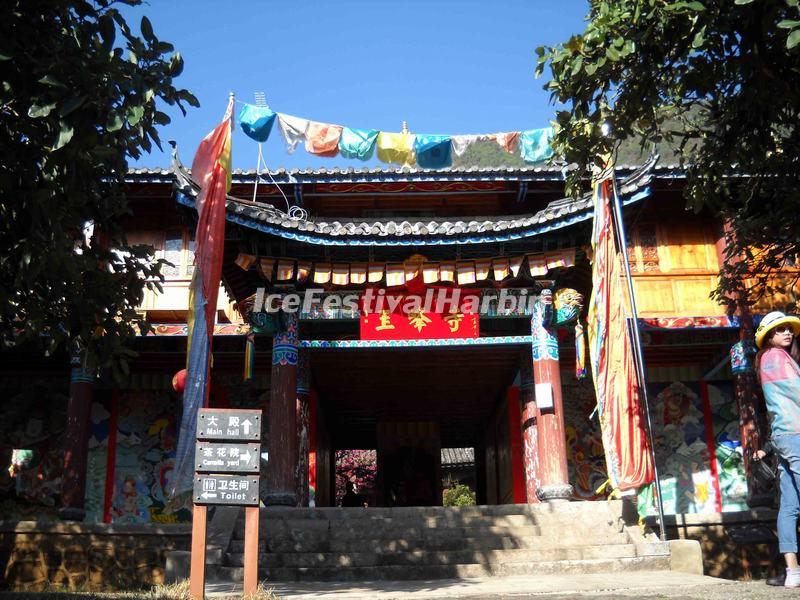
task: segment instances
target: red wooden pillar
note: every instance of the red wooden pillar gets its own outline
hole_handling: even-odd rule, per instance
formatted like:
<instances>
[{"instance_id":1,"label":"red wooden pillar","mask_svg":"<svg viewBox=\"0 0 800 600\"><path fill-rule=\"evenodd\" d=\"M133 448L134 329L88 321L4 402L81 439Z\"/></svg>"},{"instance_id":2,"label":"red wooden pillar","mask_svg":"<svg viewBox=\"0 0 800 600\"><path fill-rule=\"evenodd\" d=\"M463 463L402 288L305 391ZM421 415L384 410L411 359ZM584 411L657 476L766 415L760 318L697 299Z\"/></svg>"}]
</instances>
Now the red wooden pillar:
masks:
<instances>
[{"instance_id":1,"label":"red wooden pillar","mask_svg":"<svg viewBox=\"0 0 800 600\"><path fill-rule=\"evenodd\" d=\"M309 366L308 350L299 350L297 373L297 398L296 411L298 446L298 458L296 479L297 483L298 505L304 507L308 507L309 497L309 454L310 442L309 419L309 408L311 389L311 380Z\"/></svg>"},{"instance_id":2,"label":"red wooden pillar","mask_svg":"<svg viewBox=\"0 0 800 600\"><path fill-rule=\"evenodd\" d=\"M93 399L95 372L86 367L85 355L73 356L70 383L70 395L68 403L64 455L64 466L61 484L61 507L59 511L60 518L64 520L82 521L85 517L85 490L91 405Z\"/></svg>"},{"instance_id":3,"label":"red wooden pillar","mask_svg":"<svg viewBox=\"0 0 800 600\"><path fill-rule=\"evenodd\" d=\"M511 461L513 500L515 504L526 504L526 494L523 455L523 443L521 429L521 418L520 389L517 384L507 389L507 406Z\"/></svg>"},{"instance_id":4,"label":"red wooden pillar","mask_svg":"<svg viewBox=\"0 0 800 600\"><path fill-rule=\"evenodd\" d=\"M535 386L534 391L536 410L536 426L538 437L538 475L539 485L537 493L540 500L549 501L568 500L572 498L573 489L569 482L560 370L558 350L552 294L551 290L543 290L537 303L531 320L532 334L532 367Z\"/></svg>"},{"instance_id":5,"label":"red wooden pillar","mask_svg":"<svg viewBox=\"0 0 800 600\"><path fill-rule=\"evenodd\" d=\"M525 496L528 503L540 503L537 493L539 485L537 474L539 469L538 462L538 437L537 426L538 414L534 394L534 385L531 352L531 348L525 348L520 354L520 387L522 451L525 485Z\"/></svg>"},{"instance_id":6,"label":"red wooden pillar","mask_svg":"<svg viewBox=\"0 0 800 600\"><path fill-rule=\"evenodd\" d=\"M270 401L269 410L269 431L267 477L267 490L264 501L266 505L297 506L297 489L296 478L298 462L297 412L298 314L292 313L281 312L277 315L278 327L273 339Z\"/></svg>"}]
</instances>

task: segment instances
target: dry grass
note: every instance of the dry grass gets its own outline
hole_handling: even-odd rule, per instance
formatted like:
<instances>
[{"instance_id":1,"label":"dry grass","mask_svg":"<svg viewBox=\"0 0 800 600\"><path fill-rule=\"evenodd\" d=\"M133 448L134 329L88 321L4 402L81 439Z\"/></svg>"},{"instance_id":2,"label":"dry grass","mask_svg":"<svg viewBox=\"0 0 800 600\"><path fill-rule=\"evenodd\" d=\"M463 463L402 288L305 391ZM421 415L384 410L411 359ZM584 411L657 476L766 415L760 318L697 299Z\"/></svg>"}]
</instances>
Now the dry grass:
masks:
<instances>
[{"instance_id":1,"label":"dry grass","mask_svg":"<svg viewBox=\"0 0 800 600\"><path fill-rule=\"evenodd\" d=\"M148 590L109 593L97 592L71 592L57 591L35 592L0 592L0 600L192 600L188 580L179 583L164 585L158 585ZM258 591L252 594L244 595L229 594L225 596L225 600L281 600L271 590L265 588L266 582L263 582Z\"/></svg>"}]
</instances>

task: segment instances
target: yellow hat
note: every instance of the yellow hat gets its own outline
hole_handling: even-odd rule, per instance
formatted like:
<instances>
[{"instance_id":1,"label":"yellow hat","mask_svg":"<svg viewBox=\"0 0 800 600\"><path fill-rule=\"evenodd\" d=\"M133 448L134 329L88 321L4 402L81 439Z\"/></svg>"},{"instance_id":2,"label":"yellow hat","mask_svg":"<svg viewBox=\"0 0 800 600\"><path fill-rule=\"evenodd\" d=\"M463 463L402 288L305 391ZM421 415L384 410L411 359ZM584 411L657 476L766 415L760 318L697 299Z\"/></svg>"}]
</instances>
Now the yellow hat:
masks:
<instances>
[{"instance_id":1,"label":"yellow hat","mask_svg":"<svg viewBox=\"0 0 800 600\"><path fill-rule=\"evenodd\" d=\"M777 311L773 311L764 316L756 331L755 336L756 345L761 348L764 339L768 332L778 326L785 324L790 326L794 335L800 335L800 318L792 316L788 316L781 312Z\"/></svg>"}]
</instances>

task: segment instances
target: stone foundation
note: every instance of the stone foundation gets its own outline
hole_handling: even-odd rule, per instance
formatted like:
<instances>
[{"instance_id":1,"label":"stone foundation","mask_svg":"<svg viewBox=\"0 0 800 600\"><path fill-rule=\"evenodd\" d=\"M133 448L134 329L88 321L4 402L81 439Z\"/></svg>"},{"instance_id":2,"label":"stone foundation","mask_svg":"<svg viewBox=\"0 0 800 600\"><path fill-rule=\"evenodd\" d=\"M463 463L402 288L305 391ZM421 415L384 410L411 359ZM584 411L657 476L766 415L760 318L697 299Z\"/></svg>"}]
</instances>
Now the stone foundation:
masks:
<instances>
[{"instance_id":1,"label":"stone foundation","mask_svg":"<svg viewBox=\"0 0 800 600\"><path fill-rule=\"evenodd\" d=\"M0 522L0 588L23 591L39 591L52 588L72 590L109 591L145 587L164 582L166 553L171 550L184 550L190 547L191 525L119 525L64 523L38 523L34 521Z\"/></svg>"},{"instance_id":2,"label":"stone foundation","mask_svg":"<svg viewBox=\"0 0 800 600\"><path fill-rule=\"evenodd\" d=\"M760 509L725 513L665 515L669 540L690 539L699 541L702 548L704 575L737 580L763 579L773 575L786 566L778 553L776 526L777 511L769 509ZM655 518L647 517L647 525L655 525Z\"/></svg>"}]
</instances>

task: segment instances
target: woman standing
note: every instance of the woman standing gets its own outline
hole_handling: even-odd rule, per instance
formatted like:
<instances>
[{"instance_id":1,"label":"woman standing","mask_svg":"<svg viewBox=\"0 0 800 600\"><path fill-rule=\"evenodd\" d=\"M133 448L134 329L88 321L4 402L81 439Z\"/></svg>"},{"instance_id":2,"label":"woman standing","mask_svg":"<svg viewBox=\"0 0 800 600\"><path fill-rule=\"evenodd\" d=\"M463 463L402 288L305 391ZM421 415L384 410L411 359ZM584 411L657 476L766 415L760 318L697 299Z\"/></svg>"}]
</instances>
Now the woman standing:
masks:
<instances>
[{"instance_id":1,"label":"woman standing","mask_svg":"<svg viewBox=\"0 0 800 600\"><path fill-rule=\"evenodd\" d=\"M771 432L770 440L779 457L781 499L777 522L779 550L784 555L787 564L785 587L800 587L800 570L797 557L798 548L797 521L800 514L800 368L797 361L800 355L795 337L800 333L800 319L776 311L765 315L755 334L756 343L760 350L756 356L755 367L763 389ZM765 453L759 450L756 457L762 459Z\"/></svg>"}]
</instances>

